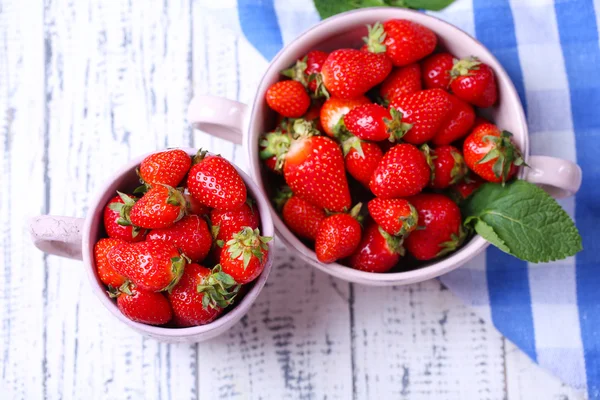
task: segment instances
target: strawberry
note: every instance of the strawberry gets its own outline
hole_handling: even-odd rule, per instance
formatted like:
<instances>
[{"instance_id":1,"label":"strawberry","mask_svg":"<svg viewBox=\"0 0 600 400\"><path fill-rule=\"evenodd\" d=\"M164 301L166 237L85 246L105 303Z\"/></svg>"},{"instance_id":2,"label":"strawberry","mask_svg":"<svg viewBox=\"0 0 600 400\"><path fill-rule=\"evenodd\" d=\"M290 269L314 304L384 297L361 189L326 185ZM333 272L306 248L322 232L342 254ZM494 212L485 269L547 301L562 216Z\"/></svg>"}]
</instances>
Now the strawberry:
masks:
<instances>
[{"instance_id":1,"label":"strawberry","mask_svg":"<svg viewBox=\"0 0 600 400\"><path fill-rule=\"evenodd\" d=\"M146 231L132 225L129 216L131 210L138 198L117 191L118 195L112 198L104 208L103 217L104 227L108 236L112 238L120 239L129 242L136 242L144 240L145 233Z\"/></svg>"},{"instance_id":2,"label":"strawberry","mask_svg":"<svg viewBox=\"0 0 600 400\"><path fill-rule=\"evenodd\" d=\"M146 192L142 198L135 203L129 214L130 220L133 225L149 229L165 228L172 225L184 216L187 206L185 199L182 193L178 190L166 185L156 185Z\"/></svg>"},{"instance_id":3,"label":"strawberry","mask_svg":"<svg viewBox=\"0 0 600 400\"><path fill-rule=\"evenodd\" d=\"M365 231L358 247L348 260L348 264L351 268L368 272L380 273L387 272L396 265L404 254L404 250L402 246L402 239L393 236L387 233L375 223L372 222L366 225Z\"/></svg>"},{"instance_id":4,"label":"strawberry","mask_svg":"<svg viewBox=\"0 0 600 400\"><path fill-rule=\"evenodd\" d=\"M383 156L382 151L376 143L362 141L356 137L352 137L345 140L343 144L343 147L345 155L345 164L347 172L355 179L368 188L371 177Z\"/></svg>"},{"instance_id":5,"label":"strawberry","mask_svg":"<svg viewBox=\"0 0 600 400\"><path fill-rule=\"evenodd\" d=\"M417 92L422 90L421 77L421 71L418 64L411 64L404 67L398 68L392 71L382 84L380 90L380 94L383 98L386 104L401 96Z\"/></svg>"},{"instance_id":6,"label":"strawberry","mask_svg":"<svg viewBox=\"0 0 600 400\"><path fill-rule=\"evenodd\" d=\"M232 304L240 288L231 276L221 271L220 266L215 266L212 270L194 263L187 266L179 283L168 295L173 309L175 326L186 327L204 325L213 321L222 314L225 308Z\"/></svg>"},{"instance_id":7,"label":"strawberry","mask_svg":"<svg viewBox=\"0 0 600 400\"><path fill-rule=\"evenodd\" d=\"M413 125L403 137L403 140L412 144L422 144L432 139L443 125L450 113L452 106L448 93L440 89L429 89L400 97L391 102L390 106L402 113L402 122Z\"/></svg>"},{"instance_id":8,"label":"strawberry","mask_svg":"<svg viewBox=\"0 0 600 400\"><path fill-rule=\"evenodd\" d=\"M365 41L370 51L383 52L391 59L394 66L400 67L414 63L427 56L433 52L437 44L437 38L434 32L424 26L412 21L401 19L392 19L382 24L377 22L373 27L369 27L369 34Z\"/></svg>"},{"instance_id":9,"label":"strawberry","mask_svg":"<svg viewBox=\"0 0 600 400\"><path fill-rule=\"evenodd\" d=\"M172 244L157 240L134 243L133 244L127 243L115 246L107 255L110 265L115 271L129 279L141 289L145 290L154 291L171 290L177 284L186 265L186 261Z\"/></svg>"},{"instance_id":10,"label":"strawberry","mask_svg":"<svg viewBox=\"0 0 600 400\"><path fill-rule=\"evenodd\" d=\"M201 216L210 214L211 210L209 207L201 203L197 200L190 194L186 191L184 197L187 203L186 214L191 215L196 215Z\"/></svg>"},{"instance_id":11,"label":"strawberry","mask_svg":"<svg viewBox=\"0 0 600 400\"><path fill-rule=\"evenodd\" d=\"M475 119L475 113L472 106L453 95L447 95L451 103L451 110L446 121L444 122L439 130L432 139L432 143L438 146L447 145L467 135L473 126Z\"/></svg>"},{"instance_id":12,"label":"strawberry","mask_svg":"<svg viewBox=\"0 0 600 400\"><path fill-rule=\"evenodd\" d=\"M324 210L304 200L297 196L292 195L290 191L289 196L282 207L282 218L288 228L297 235L302 238L314 241L317 235L319 226L322 220L326 218L326 214Z\"/></svg>"},{"instance_id":13,"label":"strawberry","mask_svg":"<svg viewBox=\"0 0 600 400\"><path fill-rule=\"evenodd\" d=\"M323 128L320 121L320 116L322 107L325 102L319 101L314 101L309 109L303 117L304 120L309 122L313 125L315 129L321 132Z\"/></svg>"},{"instance_id":14,"label":"strawberry","mask_svg":"<svg viewBox=\"0 0 600 400\"><path fill-rule=\"evenodd\" d=\"M324 219L320 224L315 244L315 252L319 261L325 263L331 263L335 261L349 256L355 252L361 240L362 230L360 223L356 219L360 210L361 204L359 203L351 210L350 214L334 214Z\"/></svg>"},{"instance_id":15,"label":"strawberry","mask_svg":"<svg viewBox=\"0 0 600 400\"><path fill-rule=\"evenodd\" d=\"M310 93L318 95L319 83L317 77L321 70L324 63L328 56L328 53L322 51L314 50L309 52L306 56L301 59L299 59L293 67L282 71L283 75L291 78L301 83L306 87L307 87Z\"/></svg>"},{"instance_id":16,"label":"strawberry","mask_svg":"<svg viewBox=\"0 0 600 400\"><path fill-rule=\"evenodd\" d=\"M377 104L365 104L352 108L343 118L343 122L346 129L354 135L363 140L380 141L386 140L395 141L399 140L411 126L401 121L402 115L393 108L389 110Z\"/></svg>"},{"instance_id":17,"label":"strawberry","mask_svg":"<svg viewBox=\"0 0 600 400\"><path fill-rule=\"evenodd\" d=\"M212 235L205 220L197 215L190 215L183 218L170 227L166 228L152 230L147 236L147 240L160 240L170 243L186 256L194 262L201 262L206 257L210 250L212 245Z\"/></svg>"},{"instance_id":18,"label":"strawberry","mask_svg":"<svg viewBox=\"0 0 600 400\"><path fill-rule=\"evenodd\" d=\"M145 184L152 186L158 184L162 184L175 187L183 180L191 165L191 158L185 151L178 149L171 149L152 154L145 158L141 163L139 169L139 175Z\"/></svg>"},{"instance_id":19,"label":"strawberry","mask_svg":"<svg viewBox=\"0 0 600 400\"><path fill-rule=\"evenodd\" d=\"M475 56L457 61L450 72L452 79L450 87L455 95L465 101L482 108L490 107L496 103L498 95L497 85L493 71L489 66L480 62Z\"/></svg>"},{"instance_id":20,"label":"strawberry","mask_svg":"<svg viewBox=\"0 0 600 400\"><path fill-rule=\"evenodd\" d=\"M458 149L449 145L441 146L434 149L429 148L427 145L423 145L422 149L426 157L431 169L431 178L429 186L435 189L444 189L462 180L468 171L464 161L463 157Z\"/></svg>"},{"instance_id":21,"label":"strawberry","mask_svg":"<svg viewBox=\"0 0 600 400\"><path fill-rule=\"evenodd\" d=\"M423 83L426 89L432 89L436 88L448 90L450 86L451 77L450 72L454 65L455 56L445 52L432 55L425 59L422 64Z\"/></svg>"},{"instance_id":22,"label":"strawberry","mask_svg":"<svg viewBox=\"0 0 600 400\"><path fill-rule=\"evenodd\" d=\"M383 81L388 76L391 71L392 67L391 61L383 54L378 54L352 49L342 49L331 52L322 67L321 73L323 84L332 97L338 97L344 99L352 99L363 95L369 90Z\"/></svg>"},{"instance_id":23,"label":"strawberry","mask_svg":"<svg viewBox=\"0 0 600 400\"><path fill-rule=\"evenodd\" d=\"M455 250L461 245L464 238L464 234L461 227L462 223L460 211L458 207L452 200L445 196L440 194L421 194L407 198L407 199L418 211L420 227L409 235L405 240L405 247L417 260L429 260L449 253Z\"/></svg>"},{"instance_id":24,"label":"strawberry","mask_svg":"<svg viewBox=\"0 0 600 400\"><path fill-rule=\"evenodd\" d=\"M476 175L471 175L473 176L468 176L462 181L451 186L449 196L459 204L471 196L471 194L481 186L485 181Z\"/></svg>"},{"instance_id":25,"label":"strawberry","mask_svg":"<svg viewBox=\"0 0 600 400\"><path fill-rule=\"evenodd\" d=\"M133 321L151 325L162 325L168 323L171 319L173 314L170 303L163 294L144 290L138 288L129 282L126 282L117 289L111 287L109 291L110 297L117 297L117 306L123 315Z\"/></svg>"},{"instance_id":26,"label":"strawberry","mask_svg":"<svg viewBox=\"0 0 600 400\"><path fill-rule=\"evenodd\" d=\"M299 118L307 111L310 105L310 99L303 85L299 82L291 80L277 82L268 88L266 95L266 101L270 108L285 117L294 118Z\"/></svg>"},{"instance_id":27,"label":"strawberry","mask_svg":"<svg viewBox=\"0 0 600 400\"><path fill-rule=\"evenodd\" d=\"M246 201L246 187L244 182L235 168L226 160L220 156L207 155L205 151L200 150L194 159L195 165L193 165L188 175L187 183L188 189L194 198L200 202L212 208L223 210L233 210L242 206Z\"/></svg>"},{"instance_id":28,"label":"strawberry","mask_svg":"<svg viewBox=\"0 0 600 400\"><path fill-rule=\"evenodd\" d=\"M301 137L294 140L286 156L283 170L285 181L292 190L294 194L315 205L333 212L340 212L350 209L351 199L344 167L344 159L341 150L336 142L329 138L320 136L312 136L310 137Z\"/></svg>"},{"instance_id":29,"label":"strawberry","mask_svg":"<svg viewBox=\"0 0 600 400\"><path fill-rule=\"evenodd\" d=\"M251 282L259 276L263 270L268 259L268 247L267 243L273 239L269 237L260 236L260 229L253 229L249 227L245 227L233 235L233 238L226 242L220 256L220 263L223 271L231 276L237 283L244 284Z\"/></svg>"},{"instance_id":30,"label":"strawberry","mask_svg":"<svg viewBox=\"0 0 600 400\"><path fill-rule=\"evenodd\" d=\"M368 207L369 213L375 222L387 233L394 236L403 236L408 234L417 228L418 216L416 209L405 199L386 199L376 198L368 202Z\"/></svg>"},{"instance_id":31,"label":"strawberry","mask_svg":"<svg viewBox=\"0 0 600 400\"><path fill-rule=\"evenodd\" d=\"M354 108L361 105L371 103L367 97L363 96L352 99L344 99L333 97L329 98L323 105L320 112L320 122L323 129L326 134L331 137L335 137L338 129L337 127L340 119Z\"/></svg>"},{"instance_id":32,"label":"strawberry","mask_svg":"<svg viewBox=\"0 0 600 400\"><path fill-rule=\"evenodd\" d=\"M283 165L284 157L289 148L292 139L291 135L280 130L275 130L275 131L264 134L260 142L260 151L259 155L262 160L264 160L266 166L273 172L280 173Z\"/></svg>"},{"instance_id":33,"label":"strawberry","mask_svg":"<svg viewBox=\"0 0 600 400\"><path fill-rule=\"evenodd\" d=\"M214 235L216 240L221 240L225 242L231 239L235 233L239 232L244 227L249 227L254 230L259 227L260 220L257 208L253 202L251 201L245 203L238 209L228 211L212 210L210 215L210 219Z\"/></svg>"},{"instance_id":34,"label":"strawberry","mask_svg":"<svg viewBox=\"0 0 600 400\"><path fill-rule=\"evenodd\" d=\"M463 145L463 153L466 164L470 169L482 178L491 182L504 183L516 174L517 170L517 166L526 165L520 151L511 140L512 134L507 131L501 131L493 124L489 123L485 123L477 126L466 138Z\"/></svg>"},{"instance_id":35,"label":"strawberry","mask_svg":"<svg viewBox=\"0 0 600 400\"><path fill-rule=\"evenodd\" d=\"M430 177L430 170L425 157L415 146L408 144L398 144L391 149L385 154L374 172L370 182L369 187L375 196L386 199L393 198L410 196L418 193L428 184Z\"/></svg>"},{"instance_id":36,"label":"strawberry","mask_svg":"<svg viewBox=\"0 0 600 400\"><path fill-rule=\"evenodd\" d=\"M110 264L107 255L112 249L112 248L125 242L123 240L114 238L102 238L94 245L94 258L97 272L99 278L106 286L119 287L125 282L126 278L115 271Z\"/></svg>"}]
</instances>

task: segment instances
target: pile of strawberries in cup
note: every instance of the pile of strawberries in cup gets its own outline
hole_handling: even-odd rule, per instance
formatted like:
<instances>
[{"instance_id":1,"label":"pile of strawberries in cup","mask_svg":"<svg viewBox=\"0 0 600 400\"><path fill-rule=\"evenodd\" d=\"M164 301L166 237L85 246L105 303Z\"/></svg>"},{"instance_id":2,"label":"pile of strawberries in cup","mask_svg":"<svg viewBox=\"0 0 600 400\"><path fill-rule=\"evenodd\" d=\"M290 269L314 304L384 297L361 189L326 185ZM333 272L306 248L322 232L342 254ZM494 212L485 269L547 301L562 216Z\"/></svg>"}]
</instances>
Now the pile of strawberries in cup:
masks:
<instances>
[{"instance_id":1,"label":"pile of strawberries in cup","mask_svg":"<svg viewBox=\"0 0 600 400\"><path fill-rule=\"evenodd\" d=\"M395 19L368 27L364 46L359 49L343 48L331 52L311 51L282 73L285 78L268 88L265 102L278 114L273 131L263 134L260 144L260 156L269 172L270 185L281 187L273 200L290 230L314 249L318 260L324 263L339 262L355 269L382 273L421 261L431 260L448 254L459 248L466 238L458 203L464 200L485 181L503 183L513 177L524 162L520 152L511 141L511 134L476 115L476 108L492 107L497 101L497 86L493 70L473 56L460 60L445 51L437 51L438 38L430 29L409 20Z\"/></svg>"},{"instance_id":2,"label":"pile of strawberries in cup","mask_svg":"<svg viewBox=\"0 0 600 400\"><path fill-rule=\"evenodd\" d=\"M248 194L245 183L234 167L222 157L210 155L201 150L193 159L184 150L172 149L152 154L144 159L137 172L143 184L130 194L118 192L105 207L103 217L105 236L94 245L94 256L98 276L125 316L136 322L173 327L187 327L207 324L219 317L244 291L243 286L255 280L263 270L268 258L268 242L272 238L260 236L258 211Z\"/></svg>"}]
</instances>

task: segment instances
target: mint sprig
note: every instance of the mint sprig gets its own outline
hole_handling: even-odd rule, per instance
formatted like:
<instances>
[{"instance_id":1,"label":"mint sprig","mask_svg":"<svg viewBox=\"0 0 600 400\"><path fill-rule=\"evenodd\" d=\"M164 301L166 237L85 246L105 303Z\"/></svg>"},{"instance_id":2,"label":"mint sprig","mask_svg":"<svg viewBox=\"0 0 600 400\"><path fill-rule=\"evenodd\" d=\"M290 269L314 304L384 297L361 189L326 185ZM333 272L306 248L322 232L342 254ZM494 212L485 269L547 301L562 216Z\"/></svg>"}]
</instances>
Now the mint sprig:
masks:
<instances>
[{"instance_id":1,"label":"mint sprig","mask_svg":"<svg viewBox=\"0 0 600 400\"><path fill-rule=\"evenodd\" d=\"M464 203L462 211L465 218L465 225L472 227L477 233L503 251L523 260L535 263L553 261L572 256L582 250L582 240L577 229L569 216L555 200L539 187L522 180L517 180L503 186L499 184L488 183L482 186Z\"/></svg>"},{"instance_id":2,"label":"mint sprig","mask_svg":"<svg viewBox=\"0 0 600 400\"><path fill-rule=\"evenodd\" d=\"M438 11L446 7L455 0L314 0L314 3L317 10L322 19L324 19L336 14L351 10L360 8L373 7L390 6L403 8L422 9Z\"/></svg>"}]
</instances>

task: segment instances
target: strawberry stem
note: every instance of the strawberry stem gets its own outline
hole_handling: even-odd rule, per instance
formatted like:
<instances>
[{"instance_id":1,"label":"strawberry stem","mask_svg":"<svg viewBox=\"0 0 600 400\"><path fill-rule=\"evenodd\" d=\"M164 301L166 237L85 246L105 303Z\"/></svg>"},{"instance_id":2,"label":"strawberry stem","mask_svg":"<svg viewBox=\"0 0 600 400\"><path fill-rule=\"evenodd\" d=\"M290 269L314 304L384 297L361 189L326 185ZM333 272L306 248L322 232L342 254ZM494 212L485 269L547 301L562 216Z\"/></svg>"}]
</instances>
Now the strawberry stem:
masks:
<instances>
[{"instance_id":1,"label":"strawberry stem","mask_svg":"<svg viewBox=\"0 0 600 400\"><path fill-rule=\"evenodd\" d=\"M367 37L364 37L363 40L366 43L368 51L374 53L384 53L386 50L386 46L384 43L387 35L384 30L383 25L379 22L377 22L373 25L367 25L368 33Z\"/></svg>"}]
</instances>

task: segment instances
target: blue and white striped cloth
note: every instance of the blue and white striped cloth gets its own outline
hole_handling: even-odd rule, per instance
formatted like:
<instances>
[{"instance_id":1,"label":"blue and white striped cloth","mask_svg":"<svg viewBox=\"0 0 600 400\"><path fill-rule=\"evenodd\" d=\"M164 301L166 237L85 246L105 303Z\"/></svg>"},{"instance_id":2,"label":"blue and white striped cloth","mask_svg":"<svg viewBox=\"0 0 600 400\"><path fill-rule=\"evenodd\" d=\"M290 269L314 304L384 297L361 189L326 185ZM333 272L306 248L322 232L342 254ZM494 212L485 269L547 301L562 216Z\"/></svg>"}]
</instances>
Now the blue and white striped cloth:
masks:
<instances>
[{"instance_id":1,"label":"blue and white striped cloth","mask_svg":"<svg viewBox=\"0 0 600 400\"><path fill-rule=\"evenodd\" d=\"M543 265L534 265L521 261L492 248L464 267L441 278L443 283L497 327L507 337L538 363L574 387L587 391L590 399L600 398L600 265L600 234L593 226L600 227L600 163L596 163L600 158L600 57L599 32L600 0L458 0L442 12L432 13L474 35L493 52L511 76L526 110L531 136L531 153L565 158L579 163L584 171L583 187L576 197L560 202L575 219L583 238L585 250L572 259ZM211 4L216 17L244 34L266 59L271 59L283 46L320 19L310 0L223 0L217 5Z\"/></svg>"}]
</instances>

